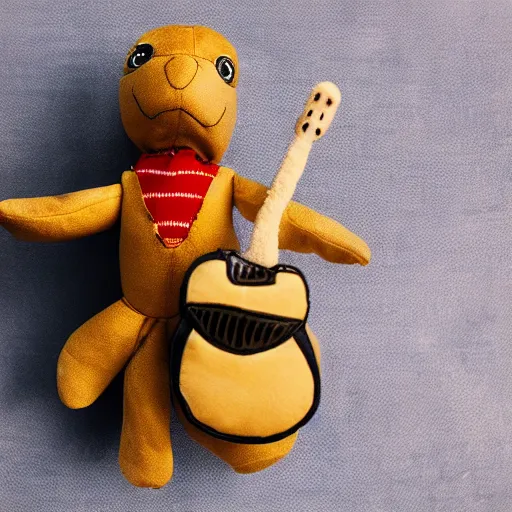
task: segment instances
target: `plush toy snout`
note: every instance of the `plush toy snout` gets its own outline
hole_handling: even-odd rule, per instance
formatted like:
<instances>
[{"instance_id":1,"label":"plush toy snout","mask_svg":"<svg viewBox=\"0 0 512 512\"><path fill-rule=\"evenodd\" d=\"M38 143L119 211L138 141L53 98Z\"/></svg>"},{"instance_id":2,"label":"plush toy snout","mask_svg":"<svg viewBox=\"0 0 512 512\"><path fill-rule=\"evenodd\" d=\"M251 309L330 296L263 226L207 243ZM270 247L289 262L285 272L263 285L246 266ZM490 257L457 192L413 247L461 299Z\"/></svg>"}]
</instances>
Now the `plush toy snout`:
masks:
<instances>
[{"instance_id":1,"label":"plush toy snout","mask_svg":"<svg viewBox=\"0 0 512 512\"><path fill-rule=\"evenodd\" d=\"M165 66L165 70L167 78L171 87L178 90L186 88L193 80L198 70L198 63L193 57L186 55L176 55L171 57Z\"/></svg>"}]
</instances>

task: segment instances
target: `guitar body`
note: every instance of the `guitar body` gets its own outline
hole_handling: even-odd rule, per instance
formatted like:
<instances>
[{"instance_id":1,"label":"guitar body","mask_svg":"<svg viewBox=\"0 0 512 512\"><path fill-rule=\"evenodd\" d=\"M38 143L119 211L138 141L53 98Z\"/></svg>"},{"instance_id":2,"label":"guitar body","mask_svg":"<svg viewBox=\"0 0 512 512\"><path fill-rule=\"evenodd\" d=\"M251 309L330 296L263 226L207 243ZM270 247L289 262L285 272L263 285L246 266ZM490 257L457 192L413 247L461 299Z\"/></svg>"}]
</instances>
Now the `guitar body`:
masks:
<instances>
[{"instance_id":1,"label":"guitar body","mask_svg":"<svg viewBox=\"0 0 512 512\"><path fill-rule=\"evenodd\" d=\"M318 407L320 395L320 373L311 342L306 331L306 323L309 307L309 292L304 276L296 267L280 265L269 268L247 261L236 252L219 250L197 259L188 271L182 284L180 301L181 321L172 341L171 352L171 378L174 395L188 421L209 435L231 442L256 444L273 442L287 437L309 421Z\"/></svg>"}]
</instances>

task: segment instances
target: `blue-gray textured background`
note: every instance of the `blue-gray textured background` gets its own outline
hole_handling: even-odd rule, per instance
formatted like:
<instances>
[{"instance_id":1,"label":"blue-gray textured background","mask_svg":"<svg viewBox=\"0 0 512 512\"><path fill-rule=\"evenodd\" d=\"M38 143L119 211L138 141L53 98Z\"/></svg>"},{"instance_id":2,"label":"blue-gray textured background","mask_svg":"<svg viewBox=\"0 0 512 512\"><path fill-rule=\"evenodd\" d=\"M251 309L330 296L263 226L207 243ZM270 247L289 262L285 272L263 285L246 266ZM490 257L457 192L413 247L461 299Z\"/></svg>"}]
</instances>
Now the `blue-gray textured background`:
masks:
<instances>
[{"instance_id":1,"label":"blue-gray textured background","mask_svg":"<svg viewBox=\"0 0 512 512\"><path fill-rule=\"evenodd\" d=\"M241 58L238 125L224 163L250 177L269 184L291 137L293 125L312 84L325 79L336 81L344 93L342 107L328 135L314 147L307 170L297 190L297 199L335 218L367 240L374 253L369 267L329 265L313 255L284 254L283 259L299 265L308 275L312 289L311 324L323 344L323 400L317 415L305 429L291 455L273 468L252 476L237 475L186 436L174 422L175 477L161 491L132 488L118 472L117 451L121 420L121 378L90 409L69 411L59 402L55 387L55 364L60 349L72 330L120 296L116 230L71 243L41 245L18 242L0 231L0 512L148 511L205 512L343 511L354 512L510 512L512 508L512 180L512 4L507 0L438 0L194 1L0 0L0 198L62 193L116 182L135 157L119 123L117 85L127 50L143 31L164 24L207 24L225 34L237 47ZM249 225L237 222L245 241Z\"/></svg>"}]
</instances>

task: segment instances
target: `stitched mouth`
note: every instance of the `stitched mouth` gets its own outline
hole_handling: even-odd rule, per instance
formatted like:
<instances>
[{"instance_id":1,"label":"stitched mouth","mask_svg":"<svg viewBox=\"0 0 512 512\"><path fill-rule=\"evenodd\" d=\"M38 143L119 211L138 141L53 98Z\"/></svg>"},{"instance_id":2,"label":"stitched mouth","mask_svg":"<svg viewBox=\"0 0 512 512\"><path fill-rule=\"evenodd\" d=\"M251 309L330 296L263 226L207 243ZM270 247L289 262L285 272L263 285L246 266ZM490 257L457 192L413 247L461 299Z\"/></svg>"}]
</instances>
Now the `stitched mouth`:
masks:
<instances>
[{"instance_id":1,"label":"stitched mouth","mask_svg":"<svg viewBox=\"0 0 512 512\"><path fill-rule=\"evenodd\" d=\"M135 101L141 113L148 119L153 120L165 113L170 112L177 111L181 111L189 116L200 125L205 128L210 128L215 126L220 123L226 111L226 107L225 107L219 118L215 122L211 124L205 123L200 120L190 112L184 108L178 107L171 108L163 110L152 116L146 113L138 100L132 86L132 94Z\"/></svg>"}]
</instances>

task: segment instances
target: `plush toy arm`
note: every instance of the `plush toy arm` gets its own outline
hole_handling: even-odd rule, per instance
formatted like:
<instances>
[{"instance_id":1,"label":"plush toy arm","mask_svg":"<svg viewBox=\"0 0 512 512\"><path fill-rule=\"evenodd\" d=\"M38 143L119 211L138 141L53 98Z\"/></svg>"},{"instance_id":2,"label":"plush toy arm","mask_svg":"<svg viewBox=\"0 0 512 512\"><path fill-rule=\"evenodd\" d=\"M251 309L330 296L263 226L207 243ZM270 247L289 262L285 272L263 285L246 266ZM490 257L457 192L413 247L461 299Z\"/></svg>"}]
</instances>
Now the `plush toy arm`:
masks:
<instances>
[{"instance_id":1,"label":"plush toy arm","mask_svg":"<svg viewBox=\"0 0 512 512\"><path fill-rule=\"evenodd\" d=\"M96 188L61 195L44 197L30 198L10 199L0 202L0 224L20 240L33 241L63 241L79 238L106 230L114 224L120 213L122 189L120 184Z\"/></svg>"},{"instance_id":2,"label":"plush toy arm","mask_svg":"<svg viewBox=\"0 0 512 512\"><path fill-rule=\"evenodd\" d=\"M286 209L281 221L279 231L279 248L305 253L314 252L324 259L331 262L348 264L357 263L364 265L369 263L371 255L370 250L366 243L356 235L332 219L298 203L292 201ZM261 184L235 174L234 179L234 204L243 216L248 220L253 222L267 195L268 188Z\"/></svg>"}]
</instances>

